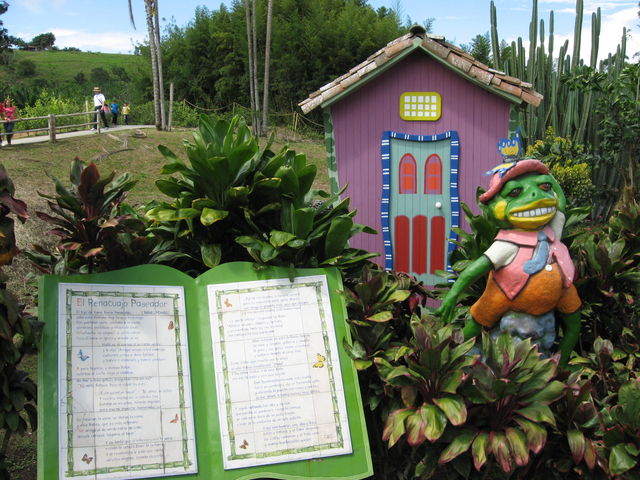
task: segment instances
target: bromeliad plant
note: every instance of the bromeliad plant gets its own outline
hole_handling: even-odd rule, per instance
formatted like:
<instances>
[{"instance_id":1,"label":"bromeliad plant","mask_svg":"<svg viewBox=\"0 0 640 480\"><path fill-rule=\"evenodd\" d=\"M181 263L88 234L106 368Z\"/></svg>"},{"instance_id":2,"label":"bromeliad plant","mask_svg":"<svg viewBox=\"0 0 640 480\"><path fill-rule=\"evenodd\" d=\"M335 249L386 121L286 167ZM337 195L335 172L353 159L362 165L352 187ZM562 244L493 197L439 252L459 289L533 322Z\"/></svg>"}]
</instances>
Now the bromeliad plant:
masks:
<instances>
[{"instance_id":1,"label":"bromeliad plant","mask_svg":"<svg viewBox=\"0 0 640 480\"><path fill-rule=\"evenodd\" d=\"M169 162L162 169L163 174L176 175L156 182L158 189L173 200L152 205L145 215L152 221L152 233L162 240L154 252L154 261L170 263L196 274L224 262L252 259L255 263L293 267L337 266L346 271L358 269L364 260L376 255L347 247L347 241L354 235L362 232L373 233L370 228L354 223L355 211L349 211L349 200L338 201L338 197L318 192L323 199L317 208L311 206L313 195L312 185L316 175L316 166L307 164L305 156L285 147L278 154L269 150L270 142L262 150L242 119L237 116L230 122L202 116L193 143L186 143L187 165L164 146L158 148Z\"/></svg>"},{"instance_id":2,"label":"bromeliad plant","mask_svg":"<svg viewBox=\"0 0 640 480\"><path fill-rule=\"evenodd\" d=\"M401 448L412 447L412 455L423 458L416 463L415 475L430 479L438 471L467 472L463 478L476 478L471 472L472 465L482 475L499 476L517 472L517 478L532 465L534 456L542 451L549 434L557 424L551 406L568 393L568 386L557 378L558 357L542 359L536 348L527 341L516 344L506 333L494 340L487 334L483 334L482 355L470 355L475 340L464 341L461 331L451 326L441 326L438 320L427 315L420 320L415 315L411 323L413 336L407 345L393 346L377 356L374 360L388 398L385 402L389 406L382 439L391 447L399 443Z\"/></svg>"},{"instance_id":3,"label":"bromeliad plant","mask_svg":"<svg viewBox=\"0 0 640 480\"><path fill-rule=\"evenodd\" d=\"M60 239L54 253L39 245L34 245L34 251L27 253L32 262L46 273L64 274L102 272L146 262L149 239L144 236L145 224L130 206L123 203L126 193L137 183L126 173L115 178L115 172L102 179L95 163L85 164L77 158L71 163L70 174L71 187L67 189L59 179L52 177L55 184L55 195L39 194L46 199L52 214L37 211L36 216L55 227L48 232Z\"/></svg>"}]
</instances>

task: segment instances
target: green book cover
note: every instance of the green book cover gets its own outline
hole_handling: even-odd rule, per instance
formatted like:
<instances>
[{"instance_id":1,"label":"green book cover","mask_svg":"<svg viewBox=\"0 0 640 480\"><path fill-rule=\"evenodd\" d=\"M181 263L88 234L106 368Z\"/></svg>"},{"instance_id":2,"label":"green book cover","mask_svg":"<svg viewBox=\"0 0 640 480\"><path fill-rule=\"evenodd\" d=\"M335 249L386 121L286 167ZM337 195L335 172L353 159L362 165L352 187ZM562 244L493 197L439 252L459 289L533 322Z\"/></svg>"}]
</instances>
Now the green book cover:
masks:
<instances>
[{"instance_id":1,"label":"green book cover","mask_svg":"<svg viewBox=\"0 0 640 480\"><path fill-rule=\"evenodd\" d=\"M124 479L151 478L223 480L262 478L285 479L363 479L373 474L356 370L341 346L343 338L349 339L344 303L337 291L343 288L337 269L297 269L292 280L288 269L273 267L256 270L251 263L238 262L221 265L194 279L168 266L146 265L101 274L43 277L40 285L39 316L45 323L39 360L38 378L39 396L38 479Z\"/></svg>"}]
</instances>

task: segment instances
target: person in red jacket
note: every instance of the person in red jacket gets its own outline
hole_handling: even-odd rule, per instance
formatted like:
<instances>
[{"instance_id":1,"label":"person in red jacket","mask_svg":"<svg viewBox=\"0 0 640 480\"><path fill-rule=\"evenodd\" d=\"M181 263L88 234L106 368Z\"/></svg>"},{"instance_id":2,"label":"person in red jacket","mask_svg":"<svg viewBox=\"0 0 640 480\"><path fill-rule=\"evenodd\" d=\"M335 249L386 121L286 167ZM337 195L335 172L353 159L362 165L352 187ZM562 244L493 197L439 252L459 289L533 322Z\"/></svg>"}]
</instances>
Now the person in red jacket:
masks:
<instances>
[{"instance_id":1,"label":"person in red jacket","mask_svg":"<svg viewBox=\"0 0 640 480\"><path fill-rule=\"evenodd\" d=\"M7 97L2 105L0 110L0 114L3 120L5 120L4 126L5 130L7 144L11 145L13 134L12 134L15 121L17 114L16 107L12 105L11 98Z\"/></svg>"}]
</instances>

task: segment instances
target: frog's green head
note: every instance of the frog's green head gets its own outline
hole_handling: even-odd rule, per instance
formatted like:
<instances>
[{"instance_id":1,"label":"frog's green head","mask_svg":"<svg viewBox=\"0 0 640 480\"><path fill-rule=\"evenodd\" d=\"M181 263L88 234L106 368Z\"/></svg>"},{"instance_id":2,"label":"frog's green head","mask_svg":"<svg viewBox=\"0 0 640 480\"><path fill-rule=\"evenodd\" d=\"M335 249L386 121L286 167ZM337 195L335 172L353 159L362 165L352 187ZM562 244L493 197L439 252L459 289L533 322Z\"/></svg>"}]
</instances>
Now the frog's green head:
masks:
<instances>
[{"instance_id":1,"label":"frog's green head","mask_svg":"<svg viewBox=\"0 0 640 480\"><path fill-rule=\"evenodd\" d=\"M550 222L558 210L564 211L566 202L564 195L557 182L550 174L547 166L535 159L527 159L509 164L505 164L499 168L492 170L493 175L489 188L479 199L481 203L485 205L488 212L501 228L518 228L526 230L535 230L540 229Z\"/></svg>"}]
</instances>

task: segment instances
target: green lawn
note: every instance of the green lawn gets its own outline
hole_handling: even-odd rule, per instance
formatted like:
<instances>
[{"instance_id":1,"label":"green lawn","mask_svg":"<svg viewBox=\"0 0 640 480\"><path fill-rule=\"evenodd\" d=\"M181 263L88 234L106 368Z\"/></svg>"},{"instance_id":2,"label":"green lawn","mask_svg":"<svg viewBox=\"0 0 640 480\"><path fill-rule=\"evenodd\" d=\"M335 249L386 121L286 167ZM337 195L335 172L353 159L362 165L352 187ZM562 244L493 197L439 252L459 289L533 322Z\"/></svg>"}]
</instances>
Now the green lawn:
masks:
<instances>
[{"instance_id":1,"label":"green lawn","mask_svg":"<svg viewBox=\"0 0 640 480\"><path fill-rule=\"evenodd\" d=\"M74 81L74 76L79 73L83 73L88 80L92 69L101 67L111 73L112 67L122 67L130 75L141 68L148 68L148 63L140 56L123 54L65 51L27 51L15 50L12 65L14 66L22 60L31 60L36 65L36 73L32 79L42 78L54 84L61 84ZM15 75L9 66L0 66L0 80L11 78Z\"/></svg>"}]
</instances>

